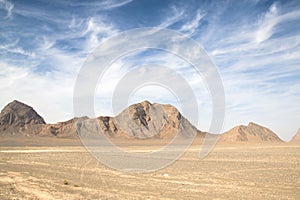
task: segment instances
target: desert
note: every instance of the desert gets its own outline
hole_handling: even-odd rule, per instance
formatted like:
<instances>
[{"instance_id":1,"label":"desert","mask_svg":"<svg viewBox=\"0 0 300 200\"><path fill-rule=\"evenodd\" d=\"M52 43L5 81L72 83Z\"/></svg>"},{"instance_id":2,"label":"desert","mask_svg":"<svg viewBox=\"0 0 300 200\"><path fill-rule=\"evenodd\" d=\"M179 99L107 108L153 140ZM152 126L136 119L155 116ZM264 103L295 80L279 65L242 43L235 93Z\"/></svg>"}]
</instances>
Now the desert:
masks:
<instances>
[{"instance_id":1,"label":"desert","mask_svg":"<svg viewBox=\"0 0 300 200\"><path fill-rule=\"evenodd\" d=\"M300 200L300 0L74 0L0 0L0 200L106 200L145 200L254 199L270 200L277 199Z\"/></svg>"},{"instance_id":2,"label":"desert","mask_svg":"<svg viewBox=\"0 0 300 200\"><path fill-rule=\"evenodd\" d=\"M33 130L46 130L46 132L30 134L29 129L36 124L47 126L39 115L30 107L15 100L11 105L15 108L12 112L2 111L2 118L6 118L8 112L10 117L5 125L3 119L1 125L6 127L6 131L1 134L0 162L1 184L0 199L236 199L240 198L247 199L276 199L280 198L289 199L298 199L300 195L300 142L283 142L270 130L253 123L246 126L238 127L220 136L218 142L211 153L203 159L198 159L204 133L198 132L193 142L183 156L165 168L150 173L133 173L119 171L106 166L89 153L79 138L75 136L54 134L43 128ZM151 137L147 139L124 137L115 137L107 134L115 145L129 152L145 153L158 150L170 141L170 137ZM143 106L143 111L147 111L152 104L143 102L130 107L133 108ZM144 116L152 119L155 117L146 112L138 112ZM243 136L242 140L237 136L237 132ZM259 137L263 133L271 137ZM144 120L144 118L133 115L137 119ZM68 127L70 123L59 123ZM171 123L178 118L170 118ZM23 129L19 127L26 127L26 135ZM146 125L137 122L141 127ZM146 120L149 125L152 120ZM256 130L255 136L251 131ZM70 127L66 130L75 130ZM8 133L7 130L16 131ZM249 139L244 139L247 134ZM111 158L117 160L122 158ZM228 137L229 133L233 137Z\"/></svg>"},{"instance_id":3,"label":"desert","mask_svg":"<svg viewBox=\"0 0 300 200\"><path fill-rule=\"evenodd\" d=\"M275 143L267 144L233 144L219 143L205 159L201 160L198 157L199 144L191 146L184 156L166 168L152 173L140 174L116 171L105 166L88 153L83 146L78 145L62 146L58 141L58 146L53 146L52 140L50 145L46 145L44 140L44 146L5 147L1 145L0 154L1 161L0 198L5 199L241 199L298 199L300 195L300 145ZM128 149L132 151L157 149L157 145L152 147L147 144L147 148L140 145L131 146L127 144L122 144ZM47 139L35 138L39 141Z\"/></svg>"}]
</instances>

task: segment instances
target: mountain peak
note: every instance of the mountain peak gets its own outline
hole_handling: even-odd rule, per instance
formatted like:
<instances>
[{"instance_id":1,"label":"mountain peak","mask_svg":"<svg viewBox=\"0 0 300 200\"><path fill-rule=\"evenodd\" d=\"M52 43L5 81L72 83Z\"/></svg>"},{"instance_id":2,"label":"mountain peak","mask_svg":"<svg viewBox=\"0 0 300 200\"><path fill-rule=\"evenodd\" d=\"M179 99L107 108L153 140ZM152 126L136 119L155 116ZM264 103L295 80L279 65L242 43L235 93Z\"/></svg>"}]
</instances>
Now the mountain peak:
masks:
<instances>
[{"instance_id":1,"label":"mountain peak","mask_svg":"<svg viewBox=\"0 0 300 200\"><path fill-rule=\"evenodd\" d=\"M31 107L17 100L13 100L13 101L7 104L7 106L12 107L18 106Z\"/></svg>"},{"instance_id":2,"label":"mountain peak","mask_svg":"<svg viewBox=\"0 0 300 200\"><path fill-rule=\"evenodd\" d=\"M15 100L14 100L3 108L0 114L0 122L1 130L6 130L11 127L19 128L23 128L27 125L41 124L45 124L45 122L43 118L31 107L19 101Z\"/></svg>"},{"instance_id":3,"label":"mountain peak","mask_svg":"<svg viewBox=\"0 0 300 200\"><path fill-rule=\"evenodd\" d=\"M252 122L250 122L249 121L248 126L261 126L259 124Z\"/></svg>"},{"instance_id":4,"label":"mountain peak","mask_svg":"<svg viewBox=\"0 0 300 200\"><path fill-rule=\"evenodd\" d=\"M161 104L157 103L153 103L153 104L148 101L143 101L143 102L132 105L125 109L117 116L111 122L107 120L106 124L110 123L115 122L115 126L121 129L130 136L137 138L162 137L172 137L179 131L181 135L185 137L189 137L195 133L196 129L188 120L183 117L180 113L174 106ZM188 130L190 131L184 131L183 129Z\"/></svg>"},{"instance_id":5,"label":"mountain peak","mask_svg":"<svg viewBox=\"0 0 300 200\"><path fill-rule=\"evenodd\" d=\"M231 142L240 141L258 142L269 141L278 142L282 142L282 141L274 132L267 128L255 123L251 122L246 126L242 125L235 127L228 131L223 134L222 134L221 138L223 138L223 141L233 141Z\"/></svg>"},{"instance_id":6,"label":"mountain peak","mask_svg":"<svg viewBox=\"0 0 300 200\"><path fill-rule=\"evenodd\" d=\"M147 100L143 100L145 101L140 102L140 104L145 105L151 105L153 104L149 101Z\"/></svg>"}]
</instances>

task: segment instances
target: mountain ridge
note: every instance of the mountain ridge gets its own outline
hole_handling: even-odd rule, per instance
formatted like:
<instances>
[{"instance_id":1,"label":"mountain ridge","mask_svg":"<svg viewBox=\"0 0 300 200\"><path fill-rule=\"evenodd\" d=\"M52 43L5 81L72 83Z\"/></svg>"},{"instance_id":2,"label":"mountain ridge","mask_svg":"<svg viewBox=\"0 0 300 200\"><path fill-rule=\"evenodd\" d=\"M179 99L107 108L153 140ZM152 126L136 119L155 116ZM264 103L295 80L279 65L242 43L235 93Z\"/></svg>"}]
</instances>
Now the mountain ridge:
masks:
<instances>
[{"instance_id":1,"label":"mountain ridge","mask_svg":"<svg viewBox=\"0 0 300 200\"><path fill-rule=\"evenodd\" d=\"M186 119L182 115L176 108L170 105L163 105L155 103L151 104L148 100L143 102L131 105L125 109L118 115L114 117L104 116L100 116L94 119L98 122L99 126L103 133L110 137L133 138L137 138L141 139L146 138L170 138L175 136L178 132L184 137L190 137L194 134L198 133L202 138L205 134L198 130ZM10 133L15 134L17 133L29 135L51 136L60 137L77 137L77 131L76 122L78 119L87 121L88 117L83 117L75 118L62 122L51 124L46 124L44 120L34 111L32 107L26 106L33 111L39 123L29 123L24 126L19 126L19 121L15 121L12 125L10 122L10 118L8 115L6 122L0 125L0 130L4 133ZM26 105L18 101L14 101L8 104L9 105L13 104L16 107L21 107ZM6 117L1 115L0 118ZM6 110L6 106L4 110Z\"/></svg>"},{"instance_id":2,"label":"mountain ridge","mask_svg":"<svg viewBox=\"0 0 300 200\"><path fill-rule=\"evenodd\" d=\"M190 137L196 135L202 138L204 138L206 134L211 134L199 130L194 126L173 106L169 104L150 103L149 101L144 101L139 103L133 104L128 107L115 117L107 116L100 116L95 118L98 123L102 133L110 137L131 138L136 138L140 139L149 138L173 138L178 132L181 137ZM77 120L88 120L88 117L78 117L66 121L53 124L47 124L41 116L31 107L21 102L15 100L3 108L0 115L0 134L11 133L29 134L45 136L64 137L78 137L76 123ZM243 125L237 126L221 134L220 135L219 141L224 142L283 142L274 132L267 128L252 122L250 122L247 126ZM10 109L11 107L21 109Z\"/></svg>"}]
</instances>

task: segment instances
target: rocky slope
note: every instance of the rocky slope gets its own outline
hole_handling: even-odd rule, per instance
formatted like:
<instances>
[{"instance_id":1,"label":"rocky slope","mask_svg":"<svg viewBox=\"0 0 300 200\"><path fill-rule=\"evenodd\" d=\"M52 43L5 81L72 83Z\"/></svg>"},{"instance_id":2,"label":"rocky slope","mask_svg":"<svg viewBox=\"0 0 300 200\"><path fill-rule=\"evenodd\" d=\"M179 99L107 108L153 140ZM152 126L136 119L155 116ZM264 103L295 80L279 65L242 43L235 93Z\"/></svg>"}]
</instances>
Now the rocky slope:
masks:
<instances>
[{"instance_id":1,"label":"rocky slope","mask_svg":"<svg viewBox=\"0 0 300 200\"><path fill-rule=\"evenodd\" d=\"M102 116L97 118L101 132L111 137L139 138L141 139L148 138L172 138L178 134L183 137L190 137L197 134L203 138L205 134L195 128L188 120L184 118L176 108L170 105L152 104L148 101L145 101L140 103L134 104L123 110L120 114L115 117Z\"/></svg>"},{"instance_id":2,"label":"rocky slope","mask_svg":"<svg viewBox=\"0 0 300 200\"><path fill-rule=\"evenodd\" d=\"M291 141L292 142L297 142L298 143L299 142L300 144L300 127L297 132L293 137Z\"/></svg>"},{"instance_id":3,"label":"rocky slope","mask_svg":"<svg viewBox=\"0 0 300 200\"><path fill-rule=\"evenodd\" d=\"M205 134L198 130L185 118L181 114L176 108L170 105L162 105L157 103L151 104L148 100L140 103L136 104L130 106L113 119L115 123L112 132L115 132L115 127L121 133L128 133L131 137L140 138L148 138L152 137L163 138L167 138L174 137L177 133L181 136L186 137L190 137L196 134L203 136Z\"/></svg>"},{"instance_id":4,"label":"rocky slope","mask_svg":"<svg viewBox=\"0 0 300 200\"><path fill-rule=\"evenodd\" d=\"M282 141L274 132L267 128L257 124L251 122L246 126L242 125L235 127L221 135L220 141L225 141L234 142L238 141L251 142L282 142Z\"/></svg>"},{"instance_id":5,"label":"rocky slope","mask_svg":"<svg viewBox=\"0 0 300 200\"><path fill-rule=\"evenodd\" d=\"M31 107L27 105L16 100L13 101L3 108L3 109L0 114L0 132L7 132L14 133L21 132L32 131L35 133L39 131L41 126L46 124L43 118Z\"/></svg>"},{"instance_id":6,"label":"rocky slope","mask_svg":"<svg viewBox=\"0 0 300 200\"><path fill-rule=\"evenodd\" d=\"M165 105L154 103L147 101L131 105L115 117L103 116L97 118L93 121L87 117L75 118L67 121L54 124L46 124L44 120L33 108L18 101L13 101L3 108L0 115L0 134L15 133L30 135L34 134L57 137L69 137L73 138L78 136L77 131L80 127L76 121L87 121L96 122L95 130L110 137L135 138L172 138L178 134L183 137L189 137L196 134L201 138L208 134L198 130L174 107L170 105ZM283 142L274 132L269 129L251 122L246 126L243 125L235 127L221 135L220 141L231 142L241 141L248 142ZM300 141L300 130L293 139L293 141Z\"/></svg>"},{"instance_id":7,"label":"rocky slope","mask_svg":"<svg viewBox=\"0 0 300 200\"><path fill-rule=\"evenodd\" d=\"M85 120L89 118L87 117L83 117L79 118L74 118L67 121L61 122L59 122L55 124L45 124L42 128L39 133L41 135L50 136L48 135L59 137L70 137L72 138L77 137L76 122L76 121L80 119Z\"/></svg>"},{"instance_id":8,"label":"rocky slope","mask_svg":"<svg viewBox=\"0 0 300 200\"><path fill-rule=\"evenodd\" d=\"M148 101L144 101L130 106L115 117L99 117L95 119L100 127L100 132L112 137L141 138L149 138L153 137L158 138L169 138L173 137L178 133L180 136L189 137L194 134L198 134L203 138L205 134L197 130L188 120L184 118L176 108L170 105L152 104ZM54 124L46 124L42 117L37 114L32 108L18 101L14 101L6 106L2 111L0 117L1 121L0 128L0 132L5 132L27 134L35 134L59 137L77 137L76 122L78 120L84 120L88 119L87 117L75 118L67 121ZM8 127L12 127L10 131L8 131Z\"/></svg>"}]
</instances>

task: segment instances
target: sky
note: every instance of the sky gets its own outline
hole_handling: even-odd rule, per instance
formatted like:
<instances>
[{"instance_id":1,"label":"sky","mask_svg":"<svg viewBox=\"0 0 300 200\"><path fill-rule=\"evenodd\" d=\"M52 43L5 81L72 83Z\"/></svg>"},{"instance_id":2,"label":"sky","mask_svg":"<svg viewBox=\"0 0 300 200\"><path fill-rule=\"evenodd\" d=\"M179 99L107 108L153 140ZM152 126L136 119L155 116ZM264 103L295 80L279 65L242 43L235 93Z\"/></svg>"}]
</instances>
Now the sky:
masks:
<instances>
[{"instance_id":1,"label":"sky","mask_svg":"<svg viewBox=\"0 0 300 200\"><path fill-rule=\"evenodd\" d=\"M26 1L0 0L0 107L2 108L8 103L16 99L33 107L49 124L74 118L73 105L73 94L77 76L88 57L97 47L111 37L128 30L146 27L158 27L176 31L198 42L209 56L217 68L223 83L226 99L226 115L223 127L224 131L241 124L247 125L251 121L268 127L286 141L290 140L300 127L300 10L299 0L284 1L249 0L241 1L199 1L137 0L73 1L69 0L49 1L44 0ZM188 63L177 56L161 50L151 49L132 53L116 60L106 72L95 91L95 115L115 115L111 109L111 96L117 84L128 71L141 65L156 64L168 66L174 69L186 79L193 89L198 100L198 107L201 123L195 125L201 130L208 130L212 114L212 106L210 94L203 80L191 70ZM128 101L132 104L147 99L153 102L173 104L181 109L175 94L160 86L146 86L136 90Z\"/></svg>"}]
</instances>

